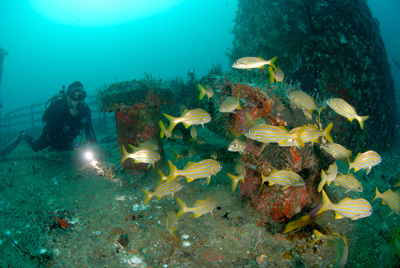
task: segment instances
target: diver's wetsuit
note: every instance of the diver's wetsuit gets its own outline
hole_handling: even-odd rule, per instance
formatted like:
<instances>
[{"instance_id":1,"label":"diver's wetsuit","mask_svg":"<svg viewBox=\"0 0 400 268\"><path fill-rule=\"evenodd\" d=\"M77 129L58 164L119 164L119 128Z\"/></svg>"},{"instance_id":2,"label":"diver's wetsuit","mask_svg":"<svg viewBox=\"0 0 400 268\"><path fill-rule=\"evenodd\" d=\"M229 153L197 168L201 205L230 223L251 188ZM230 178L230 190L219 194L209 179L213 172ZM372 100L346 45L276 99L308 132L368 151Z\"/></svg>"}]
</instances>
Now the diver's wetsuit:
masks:
<instances>
[{"instance_id":1,"label":"diver's wetsuit","mask_svg":"<svg viewBox=\"0 0 400 268\"><path fill-rule=\"evenodd\" d=\"M43 114L42 119L46 124L40 137L36 140L31 136L27 135L23 136L26 141L35 152L42 150L50 146L56 149L63 150L74 150L74 141L84 127L85 131L86 141L93 142L97 142L94 132L92 128L90 108L85 103L82 109L80 109L78 114L74 116L69 111L66 97L61 99L51 104L49 108Z\"/></svg>"}]
</instances>

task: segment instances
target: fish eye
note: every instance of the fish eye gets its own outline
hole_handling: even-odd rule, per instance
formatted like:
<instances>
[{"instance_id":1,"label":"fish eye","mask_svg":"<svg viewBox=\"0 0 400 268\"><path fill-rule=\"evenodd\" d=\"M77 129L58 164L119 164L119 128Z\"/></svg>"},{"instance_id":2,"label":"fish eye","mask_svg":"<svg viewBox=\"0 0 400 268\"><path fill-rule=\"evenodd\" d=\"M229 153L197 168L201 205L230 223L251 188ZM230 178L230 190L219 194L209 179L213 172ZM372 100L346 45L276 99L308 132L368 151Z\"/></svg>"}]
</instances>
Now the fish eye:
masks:
<instances>
[{"instance_id":1,"label":"fish eye","mask_svg":"<svg viewBox=\"0 0 400 268\"><path fill-rule=\"evenodd\" d=\"M220 165L218 166L222 168L222 164L218 164Z\"/></svg>"},{"instance_id":2,"label":"fish eye","mask_svg":"<svg viewBox=\"0 0 400 268\"><path fill-rule=\"evenodd\" d=\"M235 144L231 147L236 148L236 144Z\"/></svg>"},{"instance_id":3,"label":"fish eye","mask_svg":"<svg viewBox=\"0 0 400 268\"><path fill-rule=\"evenodd\" d=\"M246 134L250 134L250 131L248 130L247 129Z\"/></svg>"}]
</instances>

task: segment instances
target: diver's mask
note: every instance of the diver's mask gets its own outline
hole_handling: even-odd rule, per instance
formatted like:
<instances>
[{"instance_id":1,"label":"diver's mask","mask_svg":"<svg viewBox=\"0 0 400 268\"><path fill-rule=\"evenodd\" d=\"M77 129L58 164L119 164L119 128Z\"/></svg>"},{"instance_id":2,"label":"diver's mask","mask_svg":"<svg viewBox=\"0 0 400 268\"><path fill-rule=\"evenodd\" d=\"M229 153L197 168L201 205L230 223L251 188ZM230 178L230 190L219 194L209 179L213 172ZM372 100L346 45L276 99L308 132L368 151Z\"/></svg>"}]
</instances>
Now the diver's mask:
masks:
<instances>
[{"instance_id":1,"label":"diver's mask","mask_svg":"<svg viewBox=\"0 0 400 268\"><path fill-rule=\"evenodd\" d=\"M86 97L87 95L83 88L74 88L69 94L69 96L73 101L78 102L83 101Z\"/></svg>"}]
</instances>

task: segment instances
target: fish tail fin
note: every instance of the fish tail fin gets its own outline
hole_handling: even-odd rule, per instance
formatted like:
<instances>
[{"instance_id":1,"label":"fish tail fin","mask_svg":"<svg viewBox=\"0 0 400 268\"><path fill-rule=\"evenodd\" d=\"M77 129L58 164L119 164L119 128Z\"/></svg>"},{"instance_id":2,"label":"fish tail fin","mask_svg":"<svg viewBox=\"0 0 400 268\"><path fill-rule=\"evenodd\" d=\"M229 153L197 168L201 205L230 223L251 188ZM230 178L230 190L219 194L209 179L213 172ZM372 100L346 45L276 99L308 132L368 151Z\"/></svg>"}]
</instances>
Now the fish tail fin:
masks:
<instances>
[{"instance_id":1,"label":"fish tail fin","mask_svg":"<svg viewBox=\"0 0 400 268\"><path fill-rule=\"evenodd\" d=\"M318 186L318 192L322 192L321 191L326 181L326 176L327 176L324 170L322 170L321 173L321 181L319 185Z\"/></svg>"},{"instance_id":2,"label":"fish tail fin","mask_svg":"<svg viewBox=\"0 0 400 268\"><path fill-rule=\"evenodd\" d=\"M123 155L121 159L121 163L123 163L128 157L128 153L123 145L122 146Z\"/></svg>"},{"instance_id":3,"label":"fish tail fin","mask_svg":"<svg viewBox=\"0 0 400 268\"><path fill-rule=\"evenodd\" d=\"M164 124L160 119L159 124L161 130L160 134L160 138L163 138L165 134L165 125Z\"/></svg>"},{"instance_id":4,"label":"fish tail fin","mask_svg":"<svg viewBox=\"0 0 400 268\"><path fill-rule=\"evenodd\" d=\"M164 116L170 121L169 130L168 128L169 132L173 133L172 132L173 128L176 126L176 122L175 124L174 121L176 118L171 116L164 113Z\"/></svg>"},{"instance_id":5,"label":"fish tail fin","mask_svg":"<svg viewBox=\"0 0 400 268\"><path fill-rule=\"evenodd\" d=\"M176 166L174 166L170 160L168 160L170 171L170 172L166 181L166 183L169 183L170 182L178 176L175 174L178 170Z\"/></svg>"},{"instance_id":6,"label":"fish tail fin","mask_svg":"<svg viewBox=\"0 0 400 268\"><path fill-rule=\"evenodd\" d=\"M274 82L274 74L273 70L271 66L269 66L268 69L268 71L270 75L269 80L272 85Z\"/></svg>"},{"instance_id":7,"label":"fish tail fin","mask_svg":"<svg viewBox=\"0 0 400 268\"><path fill-rule=\"evenodd\" d=\"M232 181L232 191L235 191L236 188L238 183L237 176L235 176L229 173L227 173L227 175Z\"/></svg>"},{"instance_id":8,"label":"fish tail fin","mask_svg":"<svg viewBox=\"0 0 400 268\"><path fill-rule=\"evenodd\" d=\"M324 107L319 107L317 110L318 114L318 118L319 118L318 122L320 122L320 114L322 110ZM317 106L318 106L318 105L317 104Z\"/></svg>"},{"instance_id":9,"label":"fish tail fin","mask_svg":"<svg viewBox=\"0 0 400 268\"><path fill-rule=\"evenodd\" d=\"M200 84L198 84L197 87L200 93L199 96L199 100L203 100L201 99L203 98L205 94L205 90L203 86Z\"/></svg>"},{"instance_id":10,"label":"fish tail fin","mask_svg":"<svg viewBox=\"0 0 400 268\"><path fill-rule=\"evenodd\" d=\"M350 173L351 168L352 170L352 163L351 163L349 158L346 159L348 159L349 167L348 172L346 176L347 180L349 175Z\"/></svg>"},{"instance_id":11,"label":"fish tail fin","mask_svg":"<svg viewBox=\"0 0 400 268\"><path fill-rule=\"evenodd\" d=\"M378 187L376 187L375 196L373 200L371 201L372 203L375 199L380 198L380 194L381 195L378 189Z\"/></svg>"},{"instance_id":12,"label":"fish tail fin","mask_svg":"<svg viewBox=\"0 0 400 268\"><path fill-rule=\"evenodd\" d=\"M361 129L363 129L363 125L364 121L365 121L370 117L368 116L359 116L361 117L357 118L359 122Z\"/></svg>"},{"instance_id":13,"label":"fish tail fin","mask_svg":"<svg viewBox=\"0 0 400 268\"><path fill-rule=\"evenodd\" d=\"M320 240L323 235L323 234L316 230L314 230L314 232L315 240L309 245L311 246L315 243Z\"/></svg>"},{"instance_id":14,"label":"fish tail fin","mask_svg":"<svg viewBox=\"0 0 400 268\"><path fill-rule=\"evenodd\" d=\"M327 207L332 204L324 190L322 188L321 192L322 190L322 202L323 202L321 207L317 214L320 214L330 209Z\"/></svg>"},{"instance_id":15,"label":"fish tail fin","mask_svg":"<svg viewBox=\"0 0 400 268\"><path fill-rule=\"evenodd\" d=\"M186 211L187 209L187 207L180 198L177 198L177 202L180 208L176 216L177 219L179 217L188 211Z\"/></svg>"},{"instance_id":16,"label":"fish tail fin","mask_svg":"<svg viewBox=\"0 0 400 268\"><path fill-rule=\"evenodd\" d=\"M330 134L330 132L332 129L333 123L330 123L324 130L324 135L329 142L332 143L333 143L333 140Z\"/></svg>"},{"instance_id":17,"label":"fish tail fin","mask_svg":"<svg viewBox=\"0 0 400 268\"><path fill-rule=\"evenodd\" d=\"M179 154L174 151L173 152L173 153L175 157L174 161L175 163L178 159L179 161Z\"/></svg>"},{"instance_id":18,"label":"fish tail fin","mask_svg":"<svg viewBox=\"0 0 400 268\"><path fill-rule=\"evenodd\" d=\"M250 113L246 111L246 116L245 114L246 118L246 122L244 126L245 126L245 127L254 123L252 118L250 114L248 114Z\"/></svg>"},{"instance_id":19,"label":"fish tail fin","mask_svg":"<svg viewBox=\"0 0 400 268\"><path fill-rule=\"evenodd\" d=\"M308 125L304 125L301 129L297 131L296 136L296 141L301 145L299 146L304 147L304 143L301 137L303 134L307 126Z\"/></svg>"},{"instance_id":20,"label":"fish tail fin","mask_svg":"<svg viewBox=\"0 0 400 268\"><path fill-rule=\"evenodd\" d=\"M143 191L145 195L144 204L145 205L149 202L152 197L152 193L148 191L146 191L146 190L142 188L142 192Z\"/></svg>"},{"instance_id":21,"label":"fish tail fin","mask_svg":"<svg viewBox=\"0 0 400 268\"><path fill-rule=\"evenodd\" d=\"M296 229L298 229L308 225L309 224L313 221L311 217L309 215L305 215L298 220L291 222L286 225L284 231L283 229L283 233L286 233Z\"/></svg>"},{"instance_id":22,"label":"fish tail fin","mask_svg":"<svg viewBox=\"0 0 400 268\"><path fill-rule=\"evenodd\" d=\"M270 64L268 65L272 66L275 70L277 69L275 65L274 64L275 60L276 62L277 56L273 57L275 58L270 59Z\"/></svg>"},{"instance_id":23,"label":"fish tail fin","mask_svg":"<svg viewBox=\"0 0 400 268\"><path fill-rule=\"evenodd\" d=\"M165 177L166 177L160 169L158 169L158 173L160 177L160 181L159 179L158 185L162 183L163 182Z\"/></svg>"},{"instance_id":24,"label":"fish tail fin","mask_svg":"<svg viewBox=\"0 0 400 268\"><path fill-rule=\"evenodd\" d=\"M180 240L176 237L175 232L175 231L177 227L175 224L174 226L169 229L171 230L169 230L171 235L178 241Z\"/></svg>"}]
</instances>

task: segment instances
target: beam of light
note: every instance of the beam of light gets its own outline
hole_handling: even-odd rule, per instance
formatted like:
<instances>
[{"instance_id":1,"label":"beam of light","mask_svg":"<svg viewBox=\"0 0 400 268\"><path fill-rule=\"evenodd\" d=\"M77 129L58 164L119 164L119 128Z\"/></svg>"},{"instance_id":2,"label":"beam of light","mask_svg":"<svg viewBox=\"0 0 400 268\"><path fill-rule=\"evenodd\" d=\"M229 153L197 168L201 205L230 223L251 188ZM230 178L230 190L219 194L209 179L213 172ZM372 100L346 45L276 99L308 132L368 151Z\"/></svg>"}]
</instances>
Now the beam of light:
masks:
<instances>
[{"instance_id":1,"label":"beam of light","mask_svg":"<svg viewBox=\"0 0 400 268\"><path fill-rule=\"evenodd\" d=\"M80 27L100 27L116 25L152 16L166 11L173 8L186 0L30 0L30 3L34 10L46 19L61 24Z\"/></svg>"}]
</instances>

